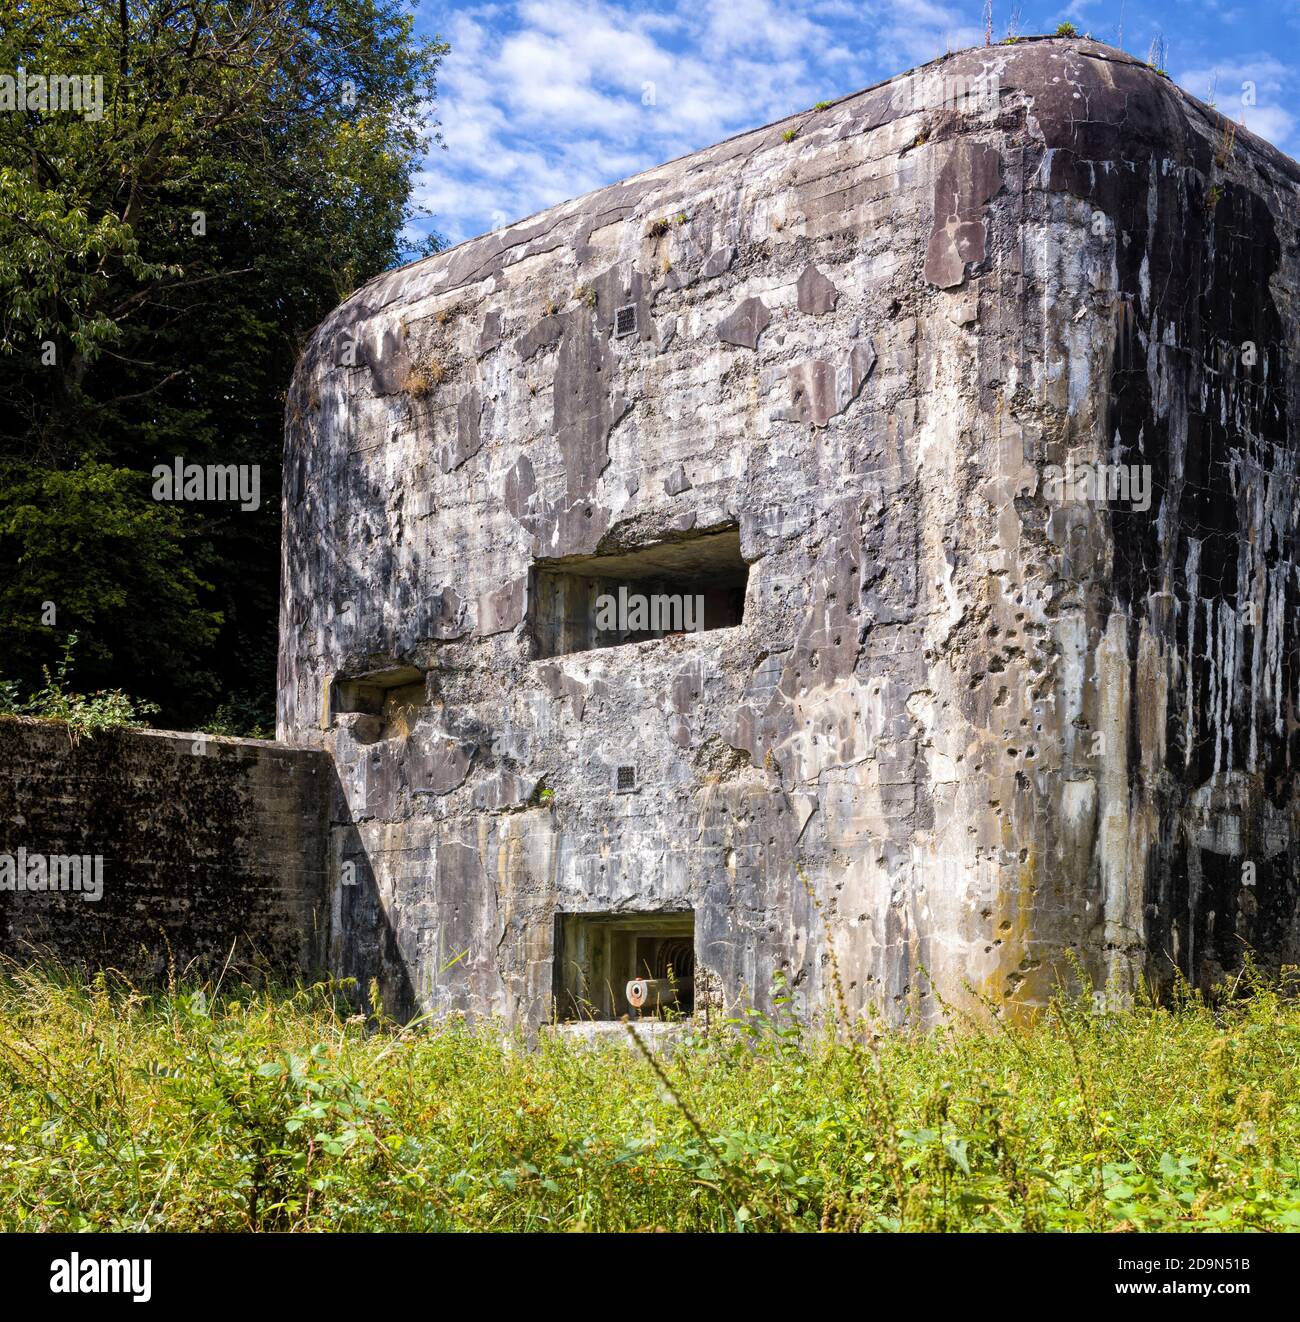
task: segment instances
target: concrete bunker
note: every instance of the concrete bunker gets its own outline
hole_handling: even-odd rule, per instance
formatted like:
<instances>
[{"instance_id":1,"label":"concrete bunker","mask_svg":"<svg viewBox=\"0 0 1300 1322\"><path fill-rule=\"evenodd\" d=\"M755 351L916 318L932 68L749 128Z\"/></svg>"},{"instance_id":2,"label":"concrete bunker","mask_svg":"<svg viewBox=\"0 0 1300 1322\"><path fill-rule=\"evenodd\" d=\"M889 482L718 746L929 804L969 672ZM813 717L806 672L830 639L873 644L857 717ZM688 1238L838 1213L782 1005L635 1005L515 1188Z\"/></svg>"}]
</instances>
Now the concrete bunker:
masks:
<instances>
[{"instance_id":1,"label":"concrete bunker","mask_svg":"<svg viewBox=\"0 0 1300 1322\"><path fill-rule=\"evenodd\" d=\"M617 940L597 923L693 910L700 957L695 1005L758 1003L785 971L805 1018L834 1013L833 947L848 1010L928 1021L947 1003L1035 1015L1064 981L1132 992L1146 980L1214 987L1248 944L1270 961L1296 963L1300 949L1300 766L1296 380L1300 167L1124 53L1081 38L1053 38L971 50L473 239L359 289L315 334L299 366L287 410L279 732L333 757L330 966L402 1006L538 1027L553 1014L574 946ZM610 978L588 964L577 998L612 1016L625 998L630 959ZM1053 478L1105 466L1141 479L1105 503ZM419 396L394 388L392 365L435 349L446 374ZM706 597L699 638L682 610L637 618L621 596ZM996 97L937 98L980 77L996 83ZM556 913L576 916L567 954L554 947Z\"/></svg>"},{"instance_id":2,"label":"concrete bunker","mask_svg":"<svg viewBox=\"0 0 1300 1322\"><path fill-rule=\"evenodd\" d=\"M738 527L682 539L660 542L617 552L536 562L531 571L529 622L537 659L649 640L676 634L735 627L743 623L749 567L741 555Z\"/></svg>"},{"instance_id":3,"label":"concrete bunker","mask_svg":"<svg viewBox=\"0 0 1300 1322\"><path fill-rule=\"evenodd\" d=\"M695 911L620 913L559 913L555 918L554 999L556 1022L617 1019L625 1015L693 1014L695 1006Z\"/></svg>"}]
</instances>

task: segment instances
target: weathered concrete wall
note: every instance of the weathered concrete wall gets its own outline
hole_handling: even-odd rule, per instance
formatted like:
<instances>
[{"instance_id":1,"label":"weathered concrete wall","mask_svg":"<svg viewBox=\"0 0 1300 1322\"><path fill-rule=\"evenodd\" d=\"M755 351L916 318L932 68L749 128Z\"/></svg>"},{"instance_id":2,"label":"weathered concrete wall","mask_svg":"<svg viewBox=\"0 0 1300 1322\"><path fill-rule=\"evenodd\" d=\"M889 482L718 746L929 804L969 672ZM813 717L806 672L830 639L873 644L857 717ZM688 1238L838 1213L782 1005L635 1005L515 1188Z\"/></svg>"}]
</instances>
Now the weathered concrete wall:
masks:
<instances>
[{"instance_id":1,"label":"weathered concrete wall","mask_svg":"<svg viewBox=\"0 0 1300 1322\"><path fill-rule=\"evenodd\" d=\"M1272 957L1297 958L1298 550L1300 167L1126 55L1088 41L1062 38L972 51L571 202L370 283L319 328L297 372L288 407L279 730L332 751L344 786L331 841L336 968L382 978L393 1001L536 1022L548 1012L555 913L695 908L698 958L730 995L761 994L784 968L813 1009L828 999L827 933L853 1003L928 1010L930 977L955 1000L971 985L1012 1010L1041 1003L1075 956L1097 980L1167 979L1176 964L1204 983L1254 942ZM751 572L740 627L538 660L526 619L532 567L737 525ZM1062 502L1045 480L1068 461L1147 466L1151 500ZM997 79L991 104L943 105L923 80ZM365 712L337 695L364 678L391 686ZM613 768L635 762L640 792L614 794ZM636 305L636 334L613 334L616 308Z\"/></svg>"},{"instance_id":2,"label":"weathered concrete wall","mask_svg":"<svg viewBox=\"0 0 1300 1322\"><path fill-rule=\"evenodd\" d=\"M120 969L136 978L165 975L170 955L179 970L192 963L200 974L218 972L226 963L285 976L323 968L327 906L325 847L333 768L325 754L262 742L143 731L106 732L72 745L63 725L4 718L0 726L0 951L22 958L39 946L66 961ZM25 856L24 881L38 856L99 856L102 893L14 889L10 860L17 864L20 849Z\"/></svg>"}]
</instances>

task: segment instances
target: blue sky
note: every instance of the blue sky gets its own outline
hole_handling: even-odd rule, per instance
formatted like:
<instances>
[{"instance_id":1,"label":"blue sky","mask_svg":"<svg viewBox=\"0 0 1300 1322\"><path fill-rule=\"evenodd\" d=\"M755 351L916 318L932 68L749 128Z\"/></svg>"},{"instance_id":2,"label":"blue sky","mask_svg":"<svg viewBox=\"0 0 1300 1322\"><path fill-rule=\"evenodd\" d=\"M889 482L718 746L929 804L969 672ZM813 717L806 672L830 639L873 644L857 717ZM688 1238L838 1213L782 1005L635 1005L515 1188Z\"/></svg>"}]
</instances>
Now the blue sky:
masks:
<instances>
[{"instance_id":1,"label":"blue sky","mask_svg":"<svg viewBox=\"0 0 1300 1322\"><path fill-rule=\"evenodd\" d=\"M423 0L416 12L420 30L441 35L453 47L442 68L438 107L447 149L433 151L418 181L416 199L433 211L432 226L452 244L733 134L854 91L946 52L983 42L983 0L669 0L655 5L601 0L513 0L507 3L445 4ZM1171 77L1293 155L1300 154L1300 0L1077 0L1060 5L994 0L994 35L1049 33L1064 21L1145 59L1154 40L1163 39ZM1243 82L1255 83L1255 105L1241 106Z\"/></svg>"}]
</instances>

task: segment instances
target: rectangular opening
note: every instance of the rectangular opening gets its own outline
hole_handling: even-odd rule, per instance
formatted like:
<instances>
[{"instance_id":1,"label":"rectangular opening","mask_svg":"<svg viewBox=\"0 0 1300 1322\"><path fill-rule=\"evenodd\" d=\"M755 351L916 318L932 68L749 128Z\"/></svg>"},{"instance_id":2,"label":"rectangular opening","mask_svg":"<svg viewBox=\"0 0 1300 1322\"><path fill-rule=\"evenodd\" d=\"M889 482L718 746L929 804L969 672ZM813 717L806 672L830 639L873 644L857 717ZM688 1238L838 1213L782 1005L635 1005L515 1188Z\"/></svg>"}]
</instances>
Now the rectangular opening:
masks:
<instances>
[{"instance_id":1,"label":"rectangular opening","mask_svg":"<svg viewBox=\"0 0 1300 1322\"><path fill-rule=\"evenodd\" d=\"M660 638L670 635L738 626L743 620L749 568L740 555L739 529L730 529L610 554L539 562L532 569L529 597L529 621L537 657L542 658Z\"/></svg>"},{"instance_id":2,"label":"rectangular opening","mask_svg":"<svg viewBox=\"0 0 1300 1322\"><path fill-rule=\"evenodd\" d=\"M695 952L694 943L695 913L688 911L631 914L557 914L555 925L554 990L557 1021L564 1022L619 1019L623 1016L660 1018L689 1015L694 1011ZM629 985L635 983L633 994L643 999L639 1007L628 998Z\"/></svg>"},{"instance_id":3,"label":"rectangular opening","mask_svg":"<svg viewBox=\"0 0 1300 1322\"><path fill-rule=\"evenodd\" d=\"M615 323L615 337L622 337L635 333L637 325L636 315L637 311L635 303L619 307L616 312Z\"/></svg>"},{"instance_id":4,"label":"rectangular opening","mask_svg":"<svg viewBox=\"0 0 1300 1322\"><path fill-rule=\"evenodd\" d=\"M380 665L361 673L341 674L335 675L330 686L330 710L332 715L351 713L380 714L383 710L386 697L393 690L423 683L424 673L416 668L395 663L389 666Z\"/></svg>"}]
</instances>

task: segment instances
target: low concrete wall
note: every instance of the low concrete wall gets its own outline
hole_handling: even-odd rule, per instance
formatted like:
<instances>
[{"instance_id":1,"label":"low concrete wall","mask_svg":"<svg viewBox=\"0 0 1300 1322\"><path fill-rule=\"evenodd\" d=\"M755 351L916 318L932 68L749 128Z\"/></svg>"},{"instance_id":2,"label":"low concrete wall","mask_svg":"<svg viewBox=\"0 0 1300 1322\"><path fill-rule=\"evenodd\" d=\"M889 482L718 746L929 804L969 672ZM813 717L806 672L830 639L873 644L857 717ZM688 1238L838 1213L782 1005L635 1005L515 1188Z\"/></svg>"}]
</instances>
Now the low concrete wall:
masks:
<instances>
[{"instance_id":1,"label":"low concrete wall","mask_svg":"<svg viewBox=\"0 0 1300 1322\"><path fill-rule=\"evenodd\" d=\"M328 917L326 822L334 772L327 754L267 742L148 731L114 731L72 744L62 724L0 718L0 950L20 958L42 947L66 962L118 968L138 979L164 974L169 961L212 973L233 956L233 964L286 977L323 967Z\"/></svg>"}]
</instances>

